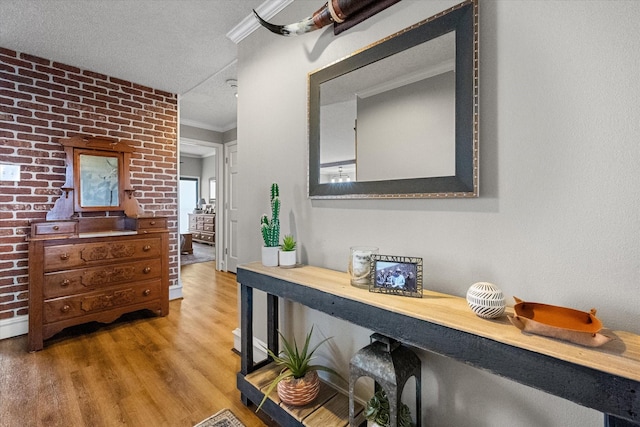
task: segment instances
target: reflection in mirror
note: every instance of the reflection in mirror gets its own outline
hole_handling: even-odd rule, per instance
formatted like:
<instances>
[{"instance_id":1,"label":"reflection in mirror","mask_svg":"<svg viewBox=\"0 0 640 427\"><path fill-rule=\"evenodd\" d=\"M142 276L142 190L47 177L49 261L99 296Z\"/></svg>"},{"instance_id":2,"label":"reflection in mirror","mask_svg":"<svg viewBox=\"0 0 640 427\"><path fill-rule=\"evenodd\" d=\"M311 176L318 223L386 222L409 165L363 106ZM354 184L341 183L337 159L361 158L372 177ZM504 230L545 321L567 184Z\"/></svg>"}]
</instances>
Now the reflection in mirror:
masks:
<instances>
[{"instance_id":1,"label":"reflection in mirror","mask_svg":"<svg viewBox=\"0 0 640 427\"><path fill-rule=\"evenodd\" d=\"M321 166L329 164L355 164L351 179L357 181L370 181L455 175L455 128L455 32L451 32L321 84L320 91L320 156ZM413 158L425 159L421 162L406 161Z\"/></svg>"},{"instance_id":2,"label":"reflection in mirror","mask_svg":"<svg viewBox=\"0 0 640 427\"><path fill-rule=\"evenodd\" d=\"M477 197L477 104L477 1L467 1L353 54L309 75L309 196L313 198L409 197ZM345 174L349 179L334 179Z\"/></svg>"},{"instance_id":3,"label":"reflection in mirror","mask_svg":"<svg viewBox=\"0 0 640 427\"><path fill-rule=\"evenodd\" d=\"M103 154L95 154L79 153L78 158L79 174L79 199L78 203L81 208L93 208L116 207L120 206L120 158L109 153Z\"/></svg>"}]
</instances>

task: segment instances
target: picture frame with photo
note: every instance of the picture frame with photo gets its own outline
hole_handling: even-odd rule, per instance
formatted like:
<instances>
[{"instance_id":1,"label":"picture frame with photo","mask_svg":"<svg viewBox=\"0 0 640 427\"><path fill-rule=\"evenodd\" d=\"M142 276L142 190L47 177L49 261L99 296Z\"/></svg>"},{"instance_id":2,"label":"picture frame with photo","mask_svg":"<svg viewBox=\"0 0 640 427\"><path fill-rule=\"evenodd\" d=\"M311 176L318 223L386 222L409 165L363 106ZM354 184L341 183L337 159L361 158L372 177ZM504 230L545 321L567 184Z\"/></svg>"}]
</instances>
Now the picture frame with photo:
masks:
<instances>
[{"instance_id":1,"label":"picture frame with photo","mask_svg":"<svg viewBox=\"0 0 640 427\"><path fill-rule=\"evenodd\" d=\"M372 254L370 268L370 282L369 291L411 297L422 298L423 290L423 262L421 258L391 255Z\"/></svg>"}]
</instances>

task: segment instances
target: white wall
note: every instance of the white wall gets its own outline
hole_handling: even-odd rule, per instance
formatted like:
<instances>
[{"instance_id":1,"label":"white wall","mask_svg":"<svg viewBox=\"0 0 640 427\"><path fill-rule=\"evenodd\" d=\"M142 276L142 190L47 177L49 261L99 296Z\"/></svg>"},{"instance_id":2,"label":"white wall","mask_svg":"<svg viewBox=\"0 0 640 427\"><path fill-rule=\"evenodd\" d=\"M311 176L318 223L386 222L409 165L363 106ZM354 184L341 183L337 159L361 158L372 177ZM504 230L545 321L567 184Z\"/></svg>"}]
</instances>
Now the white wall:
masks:
<instances>
[{"instance_id":1,"label":"white wall","mask_svg":"<svg viewBox=\"0 0 640 427\"><path fill-rule=\"evenodd\" d=\"M596 308L606 327L640 332L640 172L640 25L640 2L498 1L482 0L480 14L481 75L480 198L467 200L310 200L306 198L307 73L456 3L406 0L337 37L329 29L298 37L281 37L259 30L239 44L239 96L238 139L240 166L240 262L260 259L259 216L268 209L268 186L273 181L280 182L283 232L294 232L300 243L302 262L346 272L348 249L350 245L376 245L384 253L423 257L426 288L462 296L474 281L493 281L509 296L583 309ZM450 426L602 426L602 414L456 362L426 352L419 354L423 360L423 425ZM319 336L334 336L333 344L323 350L329 362L346 374L350 356L368 342L368 331L293 304L285 305L283 330L299 337L314 323ZM317 9L317 2L298 0L272 20L276 22L296 21Z\"/></svg>"},{"instance_id":2,"label":"white wall","mask_svg":"<svg viewBox=\"0 0 640 427\"><path fill-rule=\"evenodd\" d=\"M202 158L192 157L185 155L181 155L180 158L181 165L180 168L180 172L181 176L196 177L201 177L202 173Z\"/></svg>"},{"instance_id":3,"label":"white wall","mask_svg":"<svg viewBox=\"0 0 640 427\"><path fill-rule=\"evenodd\" d=\"M210 197L210 179L216 179L217 157L217 149L215 154L202 158L202 174L201 178L202 188L202 196L206 201L209 205Z\"/></svg>"}]
</instances>

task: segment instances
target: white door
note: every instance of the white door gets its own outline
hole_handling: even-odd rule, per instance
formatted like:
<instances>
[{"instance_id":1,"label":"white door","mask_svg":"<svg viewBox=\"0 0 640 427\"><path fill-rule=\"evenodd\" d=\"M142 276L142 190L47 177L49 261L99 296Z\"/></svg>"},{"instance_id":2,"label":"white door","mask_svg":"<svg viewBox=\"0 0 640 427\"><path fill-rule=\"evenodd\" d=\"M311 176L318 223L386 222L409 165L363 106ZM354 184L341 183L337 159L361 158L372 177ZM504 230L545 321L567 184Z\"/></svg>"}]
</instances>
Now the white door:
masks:
<instances>
[{"instance_id":1,"label":"white door","mask_svg":"<svg viewBox=\"0 0 640 427\"><path fill-rule=\"evenodd\" d=\"M238 230L238 208L237 204L238 200L238 186L237 179L238 175L237 142L229 144L225 144L225 226L225 250L225 260L226 270L235 273L237 272L238 256L237 242Z\"/></svg>"}]
</instances>

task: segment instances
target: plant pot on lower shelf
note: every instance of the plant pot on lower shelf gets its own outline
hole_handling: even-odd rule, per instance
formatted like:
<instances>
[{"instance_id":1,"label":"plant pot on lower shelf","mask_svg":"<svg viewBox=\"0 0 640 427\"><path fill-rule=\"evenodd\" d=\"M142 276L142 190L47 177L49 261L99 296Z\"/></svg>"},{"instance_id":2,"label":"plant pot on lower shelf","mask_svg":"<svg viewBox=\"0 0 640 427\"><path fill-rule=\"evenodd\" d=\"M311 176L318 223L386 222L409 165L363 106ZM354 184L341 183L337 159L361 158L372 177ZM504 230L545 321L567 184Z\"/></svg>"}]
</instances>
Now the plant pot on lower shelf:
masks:
<instances>
[{"instance_id":1,"label":"plant pot on lower shelf","mask_svg":"<svg viewBox=\"0 0 640 427\"><path fill-rule=\"evenodd\" d=\"M318 395L320 387L320 382L317 371L321 370L341 377L334 369L320 365L314 365L310 363L317 348L330 338L324 339L310 349L310 341L313 330L313 326L305 338L304 345L300 350L295 340L290 344L279 330L278 333L282 341L283 349L279 354L275 354L271 349L265 348L268 354L278 366L284 367L265 389L263 398L258 407L258 411L275 388L281 401L287 405L302 406L312 402Z\"/></svg>"},{"instance_id":2,"label":"plant pot on lower shelf","mask_svg":"<svg viewBox=\"0 0 640 427\"><path fill-rule=\"evenodd\" d=\"M277 384L277 390L279 398L286 404L293 406L303 406L312 402L318 396L320 385L320 381L316 371L309 371L304 377L296 379L297 378L290 378L282 380Z\"/></svg>"},{"instance_id":3,"label":"plant pot on lower shelf","mask_svg":"<svg viewBox=\"0 0 640 427\"><path fill-rule=\"evenodd\" d=\"M278 266L278 258L279 248L278 246L272 247L266 247L262 246L262 264L265 266Z\"/></svg>"}]
</instances>

